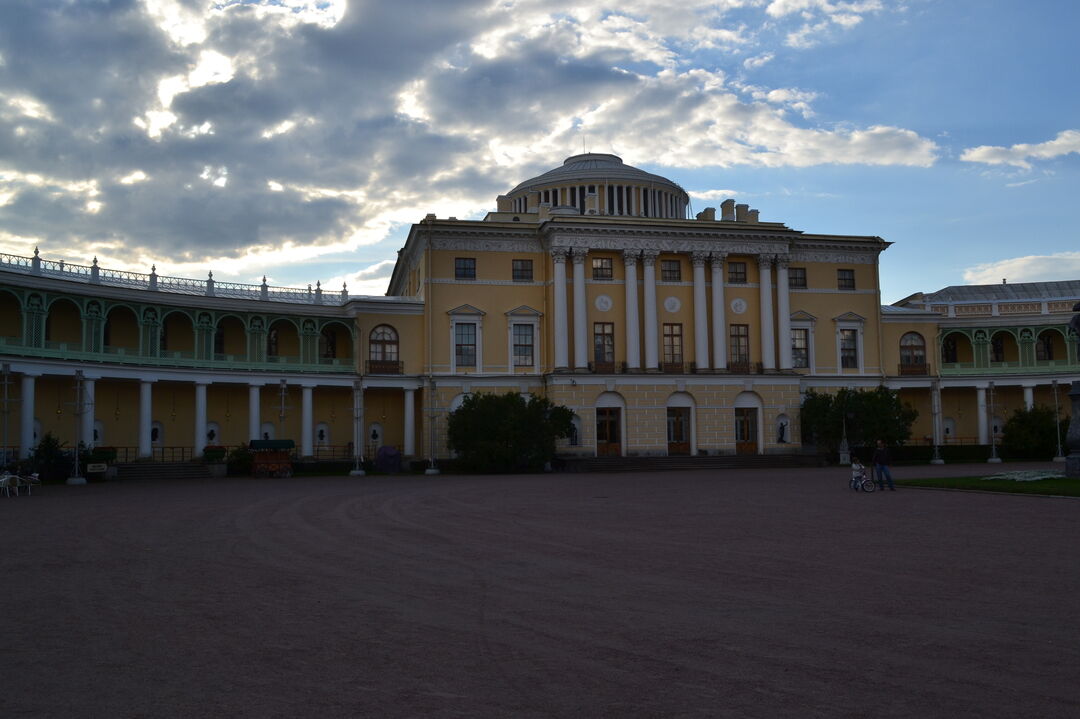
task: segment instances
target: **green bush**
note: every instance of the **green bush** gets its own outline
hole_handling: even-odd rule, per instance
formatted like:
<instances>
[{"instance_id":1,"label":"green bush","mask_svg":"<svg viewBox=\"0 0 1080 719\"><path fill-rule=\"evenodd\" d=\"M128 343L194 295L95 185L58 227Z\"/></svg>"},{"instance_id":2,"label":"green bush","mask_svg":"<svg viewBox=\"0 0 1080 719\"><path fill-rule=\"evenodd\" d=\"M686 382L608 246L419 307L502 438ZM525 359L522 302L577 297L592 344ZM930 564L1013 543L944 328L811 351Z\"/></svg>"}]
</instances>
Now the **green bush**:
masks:
<instances>
[{"instance_id":1,"label":"green bush","mask_svg":"<svg viewBox=\"0 0 1080 719\"><path fill-rule=\"evenodd\" d=\"M820 451L835 454L846 431L849 447L872 446L880 438L891 448L901 445L910 438L912 425L919 413L909 405L901 402L898 392L880 386L872 390L851 390L844 388L833 394L818 393L813 390L808 392L800 410L803 442L817 446Z\"/></svg>"},{"instance_id":2,"label":"green bush","mask_svg":"<svg viewBox=\"0 0 1080 719\"><path fill-rule=\"evenodd\" d=\"M546 398L531 397L527 400L521 394L511 392L501 395L482 393L467 396L461 407L449 415L448 443L451 449L458 452L460 465L469 471L494 473L540 471L554 458L556 438L568 436L571 430L572 412L564 406L556 406Z\"/></svg>"},{"instance_id":3,"label":"green bush","mask_svg":"<svg viewBox=\"0 0 1080 719\"><path fill-rule=\"evenodd\" d=\"M227 453L227 448L223 446L217 446L209 445L203 448L203 458L204 462L212 463L221 462L225 457Z\"/></svg>"},{"instance_id":4,"label":"green bush","mask_svg":"<svg viewBox=\"0 0 1080 719\"><path fill-rule=\"evenodd\" d=\"M64 481L71 475L72 467L72 460L64 450L62 443L48 431L35 448L30 461L31 470L38 473L42 482L53 482Z\"/></svg>"},{"instance_id":5,"label":"green bush","mask_svg":"<svg viewBox=\"0 0 1080 719\"><path fill-rule=\"evenodd\" d=\"M251 451L246 448L241 446L234 449L229 453L227 461L227 474L233 476L250 476L252 472L253 458Z\"/></svg>"},{"instance_id":6,"label":"green bush","mask_svg":"<svg viewBox=\"0 0 1080 719\"><path fill-rule=\"evenodd\" d=\"M1022 459L1043 460L1051 458L1056 454L1059 428L1058 419L1051 407L1035 406L1031 410L1017 409L1005 423L1000 448L1002 455L1009 459ZM1065 432L1060 435L1064 444Z\"/></svg>"}]
</instances>

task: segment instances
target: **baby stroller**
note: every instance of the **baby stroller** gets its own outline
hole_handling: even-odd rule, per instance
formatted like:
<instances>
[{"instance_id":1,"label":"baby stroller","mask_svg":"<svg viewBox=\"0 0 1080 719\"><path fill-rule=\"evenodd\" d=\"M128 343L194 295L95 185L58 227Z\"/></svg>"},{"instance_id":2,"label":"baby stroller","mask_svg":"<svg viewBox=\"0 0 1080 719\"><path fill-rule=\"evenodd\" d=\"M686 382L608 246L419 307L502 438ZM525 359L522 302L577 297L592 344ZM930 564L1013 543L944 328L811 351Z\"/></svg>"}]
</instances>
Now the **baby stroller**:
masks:
<instances>
[{"instance_id":1,"label":"baby stroller","mask_svg":"<svg viewBox=\"0 0 1080 719\"><path fill-rule=\"evenodd\" d=\"M853 458L851 469L851 476L849 482L849 487L854 491L874 492L877 488L876 484L868 474L865 467L861 464L857 458Z\"/></svg>"}]
</instances>

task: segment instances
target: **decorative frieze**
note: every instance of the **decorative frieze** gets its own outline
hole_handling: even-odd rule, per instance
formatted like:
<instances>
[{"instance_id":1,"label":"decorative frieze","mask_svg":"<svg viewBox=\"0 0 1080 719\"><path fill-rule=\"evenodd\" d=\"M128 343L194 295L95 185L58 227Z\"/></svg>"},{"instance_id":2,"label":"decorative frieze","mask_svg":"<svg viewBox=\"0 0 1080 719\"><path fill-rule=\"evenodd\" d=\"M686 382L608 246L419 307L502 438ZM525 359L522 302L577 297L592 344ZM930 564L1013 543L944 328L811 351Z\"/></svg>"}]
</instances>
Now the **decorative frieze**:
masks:
<instances>
[{"instance_id":1,"label":"decorative frieze","mask_svg":"<svg viewBox=\"0 0 1080 719\"><path fill-rule=\"evenodd\" d=\"M1041 311L1041 303L1037 302L1027 302L1023 303L1013 303L999 304L999 313L1004 315L1009 314L1039 314Z\"/></svg>"}]
</instances>

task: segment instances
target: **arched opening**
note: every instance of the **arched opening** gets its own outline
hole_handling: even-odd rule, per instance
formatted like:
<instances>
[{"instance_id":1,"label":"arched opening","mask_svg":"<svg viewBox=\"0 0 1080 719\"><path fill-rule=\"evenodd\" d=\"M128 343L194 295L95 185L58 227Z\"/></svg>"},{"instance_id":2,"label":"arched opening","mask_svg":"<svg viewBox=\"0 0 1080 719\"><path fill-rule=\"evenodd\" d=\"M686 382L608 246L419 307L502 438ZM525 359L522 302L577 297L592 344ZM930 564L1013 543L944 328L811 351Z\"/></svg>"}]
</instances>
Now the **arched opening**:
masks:
<instances>
[{"instance_id":1,"label":"arched opening","mask_svg":"<svg viewBox=\"0 0 1080 719\"><path fill-rule=\"evenodd\" d=\"M943 420L943 440L945 444L948 444L956 442L956 420L951 417L945 417Z\"/></svg>"},{"instance_id":2,"label":"arched opening","mask_svg":"<svg viewBox=\"0 0 1080 719\"><path fill-rule=\"evenodd\" d=\"M105 353L138 355L139 341L139 325L137 317L133 310L125 306L115 306L108 311L103 327L103 340L102 344Z\"/></svg>"},{"instance_id":3,"label":"arched opening","mask_svg":"<svg viewBox=\"0 0 1080 719\"><path fill-rule=\"evenodd\" d=\"M953 332L944 336L942 340L941 358L942 364L957 364L970 363L974 362L974 356L972 344L970 340L965 334L958 332Z\"/></svg>"},{"instance_id":4,"label":"arched opening","mask_svg":"<svg viewBox=\"0 0 1080 719\"><path fill-rule=\"evenodd\" d=\"M736 396L734 405L735 423L735 436L736 454L760 454L763 450L760 439L762 435L763 405L761 398L755 392L745 391Z\"/></svg>"},{"instance_id":5,"label":"arched opening","mask_svg":"<svg viewBox=\"0 0 1080 719\"><path fill-rule=\"evenodd\" d=\"M669 396L666 407L667 443L667 451L669 456L688 456L696 454L695 407L694 398L687 392L677 392Z\"/></svg>"},{"instance_id":6,"label":"arched opening","mask_svg":"<svg viewBox=\"0 0 1080 719\"><path fill-rule=\"evenodd\" d=\"M106 444L105 424L102 420L95 419L93 425L92 436L90 446L100 446Z\"/></svg>"},{"instance_id":7,"label":"arched opening","mask_svg":"<svg viewBox=\"0 0 1080 719\"><path fill-rule=\"evenodd\" d=\"M0 343L7 344L20 345L23 331L22 312L21 304L16 296L7 291L0 291L0 316L7 318L0 328Z\"/></svg>"},{"instance_id":8,"label":"arched opening","mask_svg":"<svg viewBox=\"0 0 1080 719\"><path fill-rule=\"evenodd\" d=\"M338 360L337 364L347 364L348 360L352 358L352 335L348 327L341 323L334 322L324 325L319 335L318 344L318 357L320 362L333 364L334 360Z\"/></svg>"},{"instance_id":9,"label":"arched opening","mask_svg":"<svg viewBox=\"0 0 1080 719\"><path fill-rule=\"evenodd\" d=\"M791 421L788 415L782 413L777 416L775 425L776 431L776 440L777 444L785 444L793 442L792 429Z\"/></svg>"},{"instance_id":10,"label":"arched opening","mask_svg":"<svg viewBox=\"0 0 1080 719\"><path fill-rule=\"evenodd\" d=\"M582 433L583 427L581 418L577 414L573 414L571 421L570 433L567 439L569 447L577 447L581 446L582 440Z\"/></svg>"},{"instance_id":11,"label":"arched opening","mask_svg":"<svg viewBox=\"0 0 1080 719\"><path fill-rule=\"evenodd\" d=\"M326 422L320 422L316 425L314 438L316 447L321 448L329 447L331 442L330 427Z\"/></svg>"},{"instance_id":12,"label":"arched opening","mask_svg":"<svg viewBox=\"0 0 1080 719\"><path fill-rule=\"evenodd\" d=\"M596 400L596 456L622 456L624 452L623 438L625 433L625 400L621 395L615 392L604 392Z\"/></svg>"},{"instance_id":13,"label":"arched opening","mask_svg":"<svg viewBox=\"0 0 1080 719\"><path fill-rule=\"evenodd\" d=\"M1035 347L1036 353L1036 361L1048 363L1067 359L1067 349L1064 337L1060 331L1052 329L1048 329L1040 332L1036 339Z\"/></svg>"},{"instance_id":14,"label":"arched opening","mask_svg":"<svg viewBox=\"0 0 1080 719\"><path fill-rule=\"evenodd\" d=\"M152 421L151 426L151 445L154 447L159 447L163 446L164 438L164 426L162 422L158 421Z\"/></svg>"},{"instance_id":15,"label":"arched opening","mask_svg":"<svg viewBox=\"0 0 1080 719\"><path fill-rule=\"evenodd\" d=\"M161 357L188 358L194 358L195 331L191 318L183 312L171 312L162 319L159 348Z\"/></svg>"},{"instance_id":16,"label":"arched opening","mask_svg":"<svg viewBox=\"0 0 1080 719\"><path fill-rule=\"evenodd\" d=\"M214 332L213 347L214 360L232 361L236 360L243 361L247 360L247 339L244 324L239 318L232 316L226 316L218 319Z\"/></svg>"},{"instance_id":17,"label":"arched opening","mask_svg":"<svg viewBox=\"0 0 1080 719\"><path fill-rule=\"evenodd\" d=\"M1019 359L1019 348L1015 337L1010 332L1002 331L998 331L992 335L990 344L991 354L990 361L993 363L1018 363Z\"/></svg>"},{"instance_id":18,"label":"arched opening","mask_svg":"<svg viewBox=\"0 0 1080 719\"><path fill-rule=\"evenodd\" d=\"M900 338L900 358L899 375L922 375L927 374L926 345L925 340L922 335L916 332L907 332Z\"/></svg>"},{"instance_id":19,"label":"arched opening","mask_svg":"<svg viewBox=\"0 0 1080 719\"><path fill-rule=\"evenodd\" d=\"M80 309L71 301L64 299L58 299L49 306L45 322L45 346L49 348L58 348L74 350L80 350L82 342L82 326Z\"/></svg>"},{"instance_id":20,"label":"arched opening","mask_svg":"<svg viewBox=\"0 0 1080 719\"><path fill-rule=\"evenodd\" d=\"M276 432L275 429L275 425L271 422L263 422L260 427L260 438L264 440L271 440L275 439Z\"/></svg>"},{"instance_id":21,"label":"arched opening","mask_svg":"<svg viewBox=\"0 0 1080 719\"><path fill-rule=\"evenodd\" d=\"M205 446L216 446L221 445L222 439L220 425L214 421L209 421L206 425Z\"/></svg>"},{"instance_id":22,"label":"arched opening","mask_svg":"<svg viewBox=\"0 0 1080 719\"><path fill-rule=\"evenodd\" d=\"M401 374L399 359L399 346L398 335L395 329L388 325L379 325L372 330L369 336L369 351L368 374Z\"/></svg>"},{"instance_id":23,"label":"arched opening","mask_svg":"<svg viewBox=\"0 0 1080 719\"><path fill-rule=\"evenodd\" d=\"M300 348L299 335L296 327L293 323L283 319L278 319L271 324L267 332L267 345L266 349L267 361L272 362L300 362Z\"/></svg>"}]
</instances>

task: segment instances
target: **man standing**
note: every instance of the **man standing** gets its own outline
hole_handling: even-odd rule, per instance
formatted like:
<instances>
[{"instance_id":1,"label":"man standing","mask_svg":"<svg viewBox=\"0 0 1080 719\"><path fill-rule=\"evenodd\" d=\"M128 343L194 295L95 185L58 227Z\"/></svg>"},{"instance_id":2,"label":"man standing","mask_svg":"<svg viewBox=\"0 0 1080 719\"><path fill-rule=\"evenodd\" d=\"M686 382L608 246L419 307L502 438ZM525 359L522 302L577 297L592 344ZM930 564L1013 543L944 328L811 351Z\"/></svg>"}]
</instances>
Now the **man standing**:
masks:
<instances>
[{"instance_id":1,"label":"man standing","mask_svg":"<svg viewBox=\"0 0 1080 719\"><path fill-rule=\"evenodd\" d=\"M884 484L887 480L890 491L895 491L893 480L888 466L889 462L888 452L882 439L878 439L876 443L876 448L872 457L878 488L884 490Z\"/></svg>"}]
</instances>

